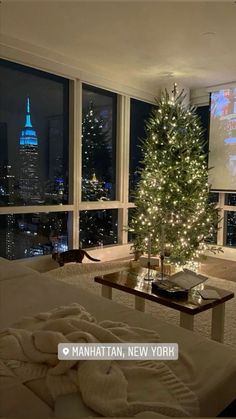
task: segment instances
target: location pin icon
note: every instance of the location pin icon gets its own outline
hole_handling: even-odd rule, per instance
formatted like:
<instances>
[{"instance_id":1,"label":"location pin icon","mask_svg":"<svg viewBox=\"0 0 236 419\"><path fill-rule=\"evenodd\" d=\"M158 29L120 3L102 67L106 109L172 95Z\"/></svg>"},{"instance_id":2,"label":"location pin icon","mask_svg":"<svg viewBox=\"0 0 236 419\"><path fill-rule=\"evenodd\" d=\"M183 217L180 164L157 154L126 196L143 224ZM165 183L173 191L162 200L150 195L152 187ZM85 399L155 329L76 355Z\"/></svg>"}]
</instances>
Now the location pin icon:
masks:
<instances>
[{"instance_id":1,"label":"location pin icon","mask_svg":"<svg viewBox=\"0 0 236 419\"><path fill-rule=\"evenodd\" d=\"M69 348L68 347L64 347L62 351L63 353L63 355L67 356L69 353Z\"/></svg>"}]
</instances>

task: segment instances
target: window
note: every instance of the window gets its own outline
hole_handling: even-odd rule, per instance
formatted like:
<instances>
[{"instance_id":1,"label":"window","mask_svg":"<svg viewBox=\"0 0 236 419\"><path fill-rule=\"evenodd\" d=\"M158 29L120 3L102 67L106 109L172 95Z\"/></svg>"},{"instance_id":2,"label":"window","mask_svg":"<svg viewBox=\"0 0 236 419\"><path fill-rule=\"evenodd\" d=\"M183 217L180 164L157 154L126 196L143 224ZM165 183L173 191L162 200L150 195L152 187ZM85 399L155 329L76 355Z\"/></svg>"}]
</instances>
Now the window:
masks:
<instances>
[{"instance_id":1,"label":"window","mask_svg":"<svg viewBox=\"0 0 236 419\"><path fill-rule=\"evenodd\" d=\"M68 203L68 92L69 84L68 80L26 67L0 60L0 88L1 92L0 101L0 206L29 205L39 205Z\"/></svg>"},{"instance_id":2,"label":"window","mask_svg":"<svg viewBox=\"0 0 236 419\"><path fill-rule=\"evenodd\" d=\"M236 206L236 193L229 193L225 194L225 205L234 206Z\"/></svg>"},{"instance_id":3,"label":"window","mask_svg":"<svg viewBox=\"0 0 236 419\"><path fill-rule=\"evenodd\" d=\"M128 211L128 225L130 225L131 220L135 215L136 209L135 207L133 208L129 208ZM132 242L134 238L134 233L133 233L130 231L128 231L128 243Z\"/></svg>"},{"instance_id":4,"label":"window","mask_svg":"<svg viewBox=\"0 0 236 419\"><path fill-rule=\"evenodd\" d=\"M117 98L116 94L86 85L83 85L82 102L83 111L82 114L82 201L114 200L116 195L115 185L116 181L116 118Z\"/></svg>"},{"instance_id":5,"label":"window","mask_svg":"<svg viewBox=\"0 0 236 419\"><path fill-rule=\"evenodd\" d=\"M209 135L210 115L210 106L208 105L204 106L200 106L196 108L196 112L200 119L203 130L203 149L204 153L208 156L209 142Z\"/></svg>"},{"instance_id":6,"label":"window","mask_svg":"<svg viewBox=\"0 0 236 419\"><path fill-rule=\"evenodd\" d=\"M57 211L57 205L68 204L68 168L69 130L68 123L69 101L69 80L3 60L0 60L0 196L1 213L0 218L0 256L9 259L14 259L49 254L54 250L63 251L68 248L67 220L68 216L67 211ZM28 213L27 206L37 206L37 212ZM55 211L47 212L47 205L55 205ZM14 212L14 206L21 207L21 211ZM4 208L11 206L12 213L9 214L9 207L5 212Z\"/></svg>"},{"instance_id":7,"label":"window","mask_svg":"<svg viewBox=\"0 0 236 419\"><path fill-rule=\"evenodd\" d=\"M38 213L12 214L0 215L0 256L9 259L17 259L34 256L45 255L52 253L52 250L61 252L68 249L68 237L67 230L68 214L65 212L53 212L51 213Z\"/></svg>"},{"instance_id":8,"label":"window","mask_svg":"<svg viewBox=\"0 0 236 419\"><path fill-rule=\"evenodd\" d=\"M226 226L225 233L226 231L225 241L225 245L227 246L231 246L235 247L236 245L236 211L226 211L225 214L225 222Z\"/></svg>"},{"instance_id":9,"label":"window","mask_svg":"<svg viewBox=\"0 0 236 419\"><path fill-rule=\"evenodd\" d=\"M155 105L124 96L120 97L115 93L82 83L78 80L71 80L0 59L0 248L0 257L13 259L50 254L53 250L61 252L68 249L68 244L85 248L117 245L119 236L119 243L125 244L132 241L132 233L127 231L128 220L135 212L132 193L137 185L142 157L142 142L146 137L145 126ZM236 247L235 219L236 191L229 193L212 193L210 200L220 208L221 217L220 226L216 236L208 238L210 243ZM72 91L70 112L72 122L77 116L78 93L82 88L82 106L79 110L82 122L82 147L79 149L78 132L72 133L71 151L69 154L69 86ZM70 194L68 174L70 166L70 185L74 185L80 177L80 168L69 164L69 156L76 155L81 162L81 196ZM198 112L206 129L205 134L207 140L209 107L199 107ZM127 179L128 165L130 169L129 183ZM127 163L128 144L130 159ZM127 111L130 107L130 121ZM115 185L119 185L118 194ZM79 221L79 231L76 227ZM129 201L127 199L129 187Z\"/></svg>"},{"instance_id":10,"label":"window","mask_svg":"<svg viewBox=\"0 0 236 419\"><path fill-rule=\"evenodd\" d=\"M219 202L219 193L213 192L211 192L209 198L210 202L216 204Z\"/></svg>"},{"instance_id":11,"label":"window","mask_svg":"<svg viewBox=\"0 0 236 419\"><path fill-rule=\"evenodd\" d=\"M84 248L100 246L113 244L117 244L117 234L118 210L104 209L102 210L88 210L80 212L80 247Z\"/></svg>"},{"instance_id":12,"label":"window","mask_svg":"<svg viewBox=\"0 0 236 419\"><path fill-rule=\"evenodd\" d=\"M129 174L129 201L133 202L133 192L139 180L139 176L138 169L141 168L142 153L142 149L141 145L146 136L145 128L145 124L149 117L151 113L154 106L148 103L135 99L131 99L130 110L130 160L129 167L130 165Z\"/></svg>"}]
</instances>

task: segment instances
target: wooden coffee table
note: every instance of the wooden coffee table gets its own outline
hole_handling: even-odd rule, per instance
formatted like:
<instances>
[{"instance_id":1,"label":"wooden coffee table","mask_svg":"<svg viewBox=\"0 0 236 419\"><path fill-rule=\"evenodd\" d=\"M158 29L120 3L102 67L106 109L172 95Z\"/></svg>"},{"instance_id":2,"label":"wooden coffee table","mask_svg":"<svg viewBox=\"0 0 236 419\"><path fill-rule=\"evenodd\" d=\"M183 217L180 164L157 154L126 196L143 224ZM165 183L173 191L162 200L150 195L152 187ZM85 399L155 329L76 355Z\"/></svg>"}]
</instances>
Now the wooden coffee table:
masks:
<instances>
[{"instance_id":1,"label":"wooden coffee table","mask_svg":"<svg viewBox=\"0 0 236 419\"><path fill-rule=\"evenodd\" d=\"M235 293L229 291L205 285L204 286L205 289L215 289L220 296L220 299L214 300L204 300L195 289L189 292L188 298L183 300L170 298L162 295L157 295L152 293L151 282L140 279L140 275L129 270L122 271L97 277L95 277L95 282L102 284L102 296L112 299L112 288L113 288L126 292L135 296L135 308L140 311L145 311L145 300L149 300L174 309L180 312L180 326L190 330L194 330L194 315L210 309L212 309L211 337L212 339L223 343L224 335L225 302L233 298Z\"/></svg>"}]
</instances>

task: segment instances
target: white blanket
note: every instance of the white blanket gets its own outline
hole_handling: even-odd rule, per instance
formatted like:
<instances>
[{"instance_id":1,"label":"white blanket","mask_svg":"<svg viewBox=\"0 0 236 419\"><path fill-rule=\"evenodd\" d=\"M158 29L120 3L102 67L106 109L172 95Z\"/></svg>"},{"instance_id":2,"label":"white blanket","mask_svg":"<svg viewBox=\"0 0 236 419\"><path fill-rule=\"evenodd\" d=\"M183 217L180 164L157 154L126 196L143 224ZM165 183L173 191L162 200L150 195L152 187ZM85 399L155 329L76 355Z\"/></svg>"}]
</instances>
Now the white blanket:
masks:
<instances>
[{"instance_id":1,"label":"white blanket","mask_svg":"<svg viewBox=\"0 0 236 419\"><path fill-rule=\"evenodd\" d=\"M163 361L59 361L57 357L57 344L63 342L101 342L105 343L120 342L157 342L159 338L156 332L129 326L123 323L116 323L109 321L98 322L77 303L67 307L62 307L47 313L41 313L32 318L26 319L16 327L4 330L0 335L0 356L3 361L1 371L3 383L11 374L17 378L46 403L51 407L58 396L75 392L80 392L84 403L91 409L103 416L133 416L142 412L154 412L169 416L199 416L198 402L193 392L182 382L175 375Z\"/></svg>"}]
</instances>

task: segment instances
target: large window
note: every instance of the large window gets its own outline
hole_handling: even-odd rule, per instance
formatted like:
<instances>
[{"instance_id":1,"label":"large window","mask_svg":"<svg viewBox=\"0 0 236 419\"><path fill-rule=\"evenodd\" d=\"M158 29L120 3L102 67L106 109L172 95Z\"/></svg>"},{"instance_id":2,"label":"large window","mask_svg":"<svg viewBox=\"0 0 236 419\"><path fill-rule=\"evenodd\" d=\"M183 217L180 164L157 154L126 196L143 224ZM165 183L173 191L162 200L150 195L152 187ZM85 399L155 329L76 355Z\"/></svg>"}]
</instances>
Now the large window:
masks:
<instances>
[{"instance_id":1,"label":"large window","mask_svg":"<svg viewBox=\"0 0 236 419\"><path fill-rule=\"evenodd\" d=\"M146 137L145 127L155 105L83 83L75 77L71 80L0 59L0 252L0 257L15 259L49 254L53 251L64 251L70 248L88 248L126 244L134 238L127 230L128 223L134 212L133 192L139 180L139 168L142 168L142 142ZM217 234L208 240L220 246L236 247L236 191L229 193L213 193L211 199L220 209L221 221ZM202 107L198 112L204 124L206 145L208 134L208 119L209 107ZM82 106L78 107L82 96ZM82 123L78 127L78 119Z\"/></svg>"},{"instance_id":2,"label":"large window","mask_svg":"<svg viewBox=\"0 0 236 419\"><path fill-rule=\"evenodd\" d=\"M0 206L29 205L43 205L68 203L68 80L26 67L0 60L0 67L0 199Z\"/></svg>"},{"instance_id":3,"label":"large window","mask_svg":"<svg viewBox=\"0 0 236 419\"><path fill-rule=\"evenodd\" d=\"M145 140L146 135L145 126L154 106L148 103L135 99L131 99L130 106L130 160L129 164L130 168L129 173L129 200L133 202L133 193L137 184L139 180L139 169L141 168L142 152L142 141Z\"/></svg>"},{"instance_id":4,"label":"large window","mask_svg":"<svg viewBox=\"0 0 236 419\"><path fill-rule=\"evenodd\" d=\"M116 195L115 185L116 181L116 123L117 101L116 94L92 87L87 85L83 85L82 102L83 111L82 116L82 201L114 200Z\"/></svg>"},{"instance_id":5,"label":"large window","mask_svg":"<svg viewBox=\"0 0 236 419\"><path fill-rule=\"evenodd\" d=\"M219 227L218 231L211 236L208 241L213 244L218 244L216 245L223 246L236 247L236 212L234 211L234 207L236 204L236 193L211 192L210 197L210 201L216 204L220 210L220 219ZM210 112L210 106L208 105L197 107L196 111L201 121L203 129L203 138L204 146L203 144L204 151L208 157L209 141Z\"/></svg>"},{"instance_id":6,"label":"large window","mask_svg":"<svg viewBox=\"0 0 236 419\"><path fill-rule=\"evenodd\" d=\"M68 204L68 174L69 128L68 124L69 104L69 83L67 79L3 60L0 60L0 205L1 209L0 222L0 256L10 259L14 259L49 254L54 250L62 251L68 248L67 212L57 212L58 205ZM47 211L49 205L56 209L51 212ZM36 208L29 212L28 206Z\"/></svg>"}]
</instances>

